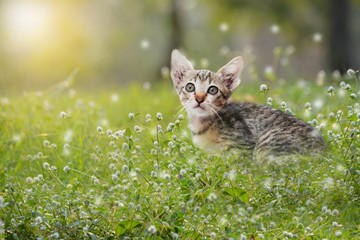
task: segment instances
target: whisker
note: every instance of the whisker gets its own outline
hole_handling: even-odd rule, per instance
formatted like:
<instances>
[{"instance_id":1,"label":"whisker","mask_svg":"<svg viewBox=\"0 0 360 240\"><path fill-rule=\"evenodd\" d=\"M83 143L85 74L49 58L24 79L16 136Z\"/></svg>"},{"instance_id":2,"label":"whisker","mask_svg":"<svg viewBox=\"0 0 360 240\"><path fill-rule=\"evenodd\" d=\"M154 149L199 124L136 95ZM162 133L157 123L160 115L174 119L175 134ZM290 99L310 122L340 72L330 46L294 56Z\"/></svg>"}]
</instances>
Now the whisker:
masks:
<instances>
[{"instance_id":1,"label":"whisker","mask_svg":"<svg viewBox=\"0 0 360 240\"><path fill-rule=\"evenodd\" d=\"M179 114L185 110L185 107L182 107L176 114L177 117ZM181 104L180 106L182 106Z\"/></svg>"},{"instance_id":2,"label":"whisker","mask_svg":"<svg viewBox=\"0 0 360 240\"><path fill-rule=\"evenodd\" d=\"M209 104L209 108L214 114L215 112L215 114L220 120L223 126L224 126L224 123L221 117L215 109L214 105L211 103L207 103Z\"/></svg>"}]
</instances>

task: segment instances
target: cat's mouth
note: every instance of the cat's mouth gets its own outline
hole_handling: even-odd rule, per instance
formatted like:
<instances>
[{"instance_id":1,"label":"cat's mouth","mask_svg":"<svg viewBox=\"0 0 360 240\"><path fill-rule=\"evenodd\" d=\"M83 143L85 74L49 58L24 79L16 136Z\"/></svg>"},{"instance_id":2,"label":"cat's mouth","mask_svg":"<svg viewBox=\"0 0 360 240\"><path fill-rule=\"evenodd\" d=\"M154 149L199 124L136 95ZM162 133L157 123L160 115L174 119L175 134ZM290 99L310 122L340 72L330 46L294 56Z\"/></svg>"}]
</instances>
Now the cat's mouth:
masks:
<instances>
[{"instance_id":1,"label":"cat's mouth","mask_svg":"<svg viewBox=\"0 0 360 240\"><path fill-rule=\"evenodd\" d=\"M199 108L203 110L205 110L205 108L199 104L194 107L195 108Z\"/></svg>"}]
</instances>

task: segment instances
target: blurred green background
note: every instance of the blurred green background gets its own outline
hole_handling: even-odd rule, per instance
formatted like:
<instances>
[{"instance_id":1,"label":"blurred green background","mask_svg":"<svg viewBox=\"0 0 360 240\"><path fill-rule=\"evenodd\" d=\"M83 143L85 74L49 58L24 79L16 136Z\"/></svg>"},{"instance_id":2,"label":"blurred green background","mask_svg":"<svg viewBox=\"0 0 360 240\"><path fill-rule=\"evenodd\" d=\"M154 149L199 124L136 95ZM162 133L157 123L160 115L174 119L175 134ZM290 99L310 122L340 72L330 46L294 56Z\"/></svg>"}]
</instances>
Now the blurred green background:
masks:
<instances>
[{"instance_id":1,"label":"blurred green background","mask_svg":"<svg viewBox=\"0 0 360 240\"><path fill-rule=\"evenodd\" d=\"M277 74L288 81L301 77L315 79L321 69L329 73L338 70L343 73L349 68L360 69L360 0L306 0L298 1L276 0L128 0L1 0L0 8L0 94L45 89L54 84L67 78L72 73L77 72L75 84L83 89L98 90L116 86L122 87L132 82L152 82L167 79L171 49L180 48L194 63L196 68L209 68L215 71L234 55L244 55L246 64L244 78L248 80L265 77L262 71L277 71L280 65L288 69ZM258 70L258 74L250 73Z\"/></svg>"}]
</instances>

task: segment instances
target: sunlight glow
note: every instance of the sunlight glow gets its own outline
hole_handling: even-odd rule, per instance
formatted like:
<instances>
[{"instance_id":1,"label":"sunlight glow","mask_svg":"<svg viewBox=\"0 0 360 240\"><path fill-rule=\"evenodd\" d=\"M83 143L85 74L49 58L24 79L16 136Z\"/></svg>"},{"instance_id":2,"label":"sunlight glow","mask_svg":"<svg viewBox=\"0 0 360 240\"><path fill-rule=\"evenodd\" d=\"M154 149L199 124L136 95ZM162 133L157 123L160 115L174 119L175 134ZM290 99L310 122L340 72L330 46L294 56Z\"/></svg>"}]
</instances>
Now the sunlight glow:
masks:
<instances>
[{"instance_id":1,"label":"sunlight glow","mask_svg":"<svg viewBox=\"0 0 360 240\"><path fill-rule=\"evenodd\" d=\"M4 11L4 20L5 26L9 35L12 40L19 41L23 41L27 39L37 39L43 37L51 30L52 16L52 12L51 5L43 2L12 1L8 3L5 7Z\"/></svg>"}]
</instances>

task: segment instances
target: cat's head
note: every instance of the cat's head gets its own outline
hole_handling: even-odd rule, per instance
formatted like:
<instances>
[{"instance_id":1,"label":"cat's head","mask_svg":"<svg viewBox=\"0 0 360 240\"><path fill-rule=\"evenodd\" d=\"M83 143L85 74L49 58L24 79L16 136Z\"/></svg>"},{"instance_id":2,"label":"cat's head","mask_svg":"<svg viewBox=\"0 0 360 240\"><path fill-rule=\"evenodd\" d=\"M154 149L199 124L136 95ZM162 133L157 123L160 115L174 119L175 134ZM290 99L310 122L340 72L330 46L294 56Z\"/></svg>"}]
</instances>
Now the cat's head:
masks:
<instances>
[{"instance_id":1,"label":"cat's head","mask_svg":"<svg viewBox=\"0 0 360 240\"><path fill-rule=\"evenodd\" d=\"M189 60L186 59L176 48L172 53L171 60L171 76L175 88L180 98L182 104L190 115L203 117L214 114L222 108L227 102L230 97L233 90L238 87L240 83L240 79L239 77L241 73L243 65L243 61L242 57L236 57L216 72L214 72L207 70L195 70Z\"/></svg>"}]
</instances>

